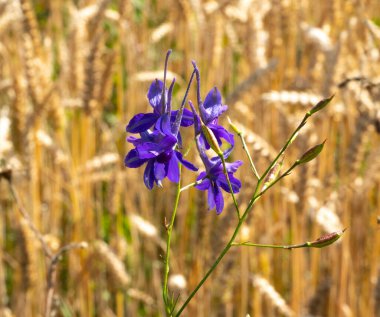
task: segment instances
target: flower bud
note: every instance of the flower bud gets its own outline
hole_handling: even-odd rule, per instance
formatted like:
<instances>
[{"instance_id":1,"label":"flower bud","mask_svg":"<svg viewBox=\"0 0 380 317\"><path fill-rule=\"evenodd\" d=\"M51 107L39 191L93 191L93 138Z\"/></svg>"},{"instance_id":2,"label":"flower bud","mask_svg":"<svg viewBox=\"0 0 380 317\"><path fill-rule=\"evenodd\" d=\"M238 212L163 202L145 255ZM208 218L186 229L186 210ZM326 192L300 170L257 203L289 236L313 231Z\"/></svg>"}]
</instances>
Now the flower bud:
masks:
<instances>
[{"instance_id":1,"label":"flower bud","mask_svg":"<svg viewBox=\"0 0 380 317\"><path fill-rule=\"evenodd\" d=\"M214 134L211 130L211 129L206 126L205 124L201 123L201 129L203 133L203 134L210 146L216 153L219 156L223 156L223 153L219 146L218 142Z\"/></svg>"},{"instance_id":2,"label":"flower bud","mask_svg":"<svg viewBox=\"0 0 380 317\"><path fill-rule=\"evenodd\" d=\"M326 107L329 102L333 99L334 95L331 96L331 97L324 99L318 102L308 113L309 117L310 116Z\"/></svg>"},{"instance_id":3,"label":"flower bud","mask_svg":"<svg viewBox=\"0 0 380 317\"><path fill-rule=\"evenodd\" d=\"M231 120L227 115L227 119L229 124L232 129L236 134L241 135L242 133L241 129L240 131L239 129Z\"/></svg>"},{"instance_id":4,"label":"flower bud","mask_svg":"<svg viewBox=\"0 0 380 317\"><path fill-rule=\"evenodd\" d=\"M304 153L301 157L301 158L296 161L297 165L303 164L308 162L312 160L318 156L322 150L326 141L326 139L324 142L313 147Z\"/></svg>"},{"instance_id":5,"label":"flower bud","mask_svg":"<svg viewBox=\"0 0 380 317\"><path fill-rule=\"evenodd\" d=\"M310 247L318 248L322 248L327 246L333 243L339 239L343 234L346 230L348 228L346 228L340 231L327 234L324 235L320 237L316 240L312 242L307 242L307 245Z\"/></svg>"}]
</instances>

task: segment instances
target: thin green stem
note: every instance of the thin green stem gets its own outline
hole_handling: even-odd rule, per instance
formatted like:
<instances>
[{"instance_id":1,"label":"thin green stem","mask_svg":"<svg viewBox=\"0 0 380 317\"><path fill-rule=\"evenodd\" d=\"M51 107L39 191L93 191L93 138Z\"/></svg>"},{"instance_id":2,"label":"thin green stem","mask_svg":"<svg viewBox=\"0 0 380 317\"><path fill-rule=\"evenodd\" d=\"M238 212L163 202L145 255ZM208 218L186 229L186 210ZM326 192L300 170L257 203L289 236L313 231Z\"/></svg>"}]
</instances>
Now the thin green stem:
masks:
<instances>
[{"instance_id":1,"label":"thin green stem","mask_svg":"<svg viewBox=\"0 0 380 317\"><path fill-rule=\"evenodd\" d=\"M277 162L278 160L281 156L286 150L289 146L294 140L302 127L305 125L307 120L310 116L309 114L306 114L303 119L299 125L296 129L288 139L286 143L280 151L276 157L271 163L264 173L261 177L260 180L263 180L272 168Z\"/></svg>"},{"instance_id":2,"label":"thin green stem","mask_svg":"<svg viewBox=\"0 0 380 317\"><path fill-rule=\"evenodd\" d=\"M175 316L176 317L180 316L183 311L191 300L202 286L223 258L229 250L234 242L235 239L239 232L240 228L244 222L249 212L258 198L256 199L251 199L251 200L244 213L239 219L239 221L229 241L219 255L213 264L202 279L191 293L187 299L181 307ZM256 187L254 195L258 193L260 183L260 179Z\"/></svg>"},{"instance_id":3,"label":"thin green stem","mask_svg":"<svg viewBox=\"0 0 380 317\"><path fill-rule=\"evenodd\" d=\"M229 241L219 255L213 264L202 279L191 293L187 299L181 307L175 316L177 317L181 315L181 314L188 304L205 282L232 246L236 237L238 234L241 227L254 205L261 196L270 188L281 179L286 176L289 170L286 172L269 186L264 191L260 193L260 188L263 181L265 180L266 176L281 156L292 142L293 142L301 128L304 126L307 120L311 115L307 113L297 128L292 134L289 138L286 143L276 157L271 163L267 169L264 173L258 180L257 184L251 199L248 204L243 214L239 219L238 223ZM221 157L225 171L226 171L224 158ZM230 189L232 193L232 187L229 181ZM296 245L292 247L301 247L301 245ZM234 198L234 203L236 201ZM240 212L237 214L240 215Z\"/></svg>"},{"instance_id":4,"label":"thin green stem","mask_svg":"<svg viewBox=\"0 0 380 317\"><path fill-rule=\"evenodd\" d=\"M232 246L250 246L262 248L275 248L286 249L301 248L305 248L310 247L310 243L305 242L307 243L292 245L277 245L263 244L259 244L248 242L236 242L232 243Z\"/></svg>"},{"instance_id":5,"label":"thin green stem","mask_svg":"<svg viewBox=\"0 0 380 317\"><path fill-rule=\"evenodd\" d=\"M226 254L229 250L231 248L232 244L236 237L242 224L244 220L240 219L235 230L226 246L224 248L221 252L218 257L213 264L199 283L196 287L191 293L185 302L181 307L175 316L177 317L180 316L183 311L188 304L197 292L202 286Z\"/></svg>"},{"instance_id":6,"label":"thin green stem","mask_svg":"<svg viewBox=\"0 0 380 317\"><path fill-rule=\"evenodd\" d=\"M259 244L248 242L235 242L231 245L234 246L250 246L262 248L279 248L283 249L286 247L282 245L277 245L263 244Z\"/></svg>"},{"instance_id":7,"label":"thin green stem","mask_svg":"<svg viewBox=\"0 0 380 317\"><path fill-rule=\"evenodd\" d=\"M164 264L165 264L164 278L163 289L163 298L165 305L167 316L172 316L172 309L170 303L168 299L168 279L170 267L169 268L170 260L170 248L172 232L177 211L180 197L181 189L180 180L177 185L175 202L170 223L168 227L167 228L167 235L166 252ZM180 178L181 180L181 166L179 166L179 170Z\"/></svg>"},{"instance_id":8,"label":"thin green stem","mask_svg":"<svg viewBox=\"0 0 380 317\"><path fill-rule=\"evenodd\" d=\"M242 143L243 149L245 152L249 160L251 168L254 173L255 177L259 180L260 178L259 174L255 166L251 156L249 152L244 138L243 133L239 132L238 135Z\"/></svg>"},{"instance_id":9,"label":"thin green stem","mask_svg":"<svg viewBox=\"0 0 380 317\"><path fill-rule=\"evenodd\" d=\"M223 166L224 173L226 177L230 191L231 197L232 195L234 205L237 213L238 218L240 221L240 212L235 195L233 191L232 185L230 181L230 180L226 166L226 163L223 155L218 156L220 157L222 162Z\"/></svg>"},{"instance_id":10,"label":"thin green stem","mask_svg":"<svg viewBox=\"0 0 380 317\"><path fill-rule=\"evenodd\" d=\"M201 179L195 182L189 184L181 188L180 187L180 192L184 191L201 183L202 182L204 178Z\"/></svg>"}]
</instances>

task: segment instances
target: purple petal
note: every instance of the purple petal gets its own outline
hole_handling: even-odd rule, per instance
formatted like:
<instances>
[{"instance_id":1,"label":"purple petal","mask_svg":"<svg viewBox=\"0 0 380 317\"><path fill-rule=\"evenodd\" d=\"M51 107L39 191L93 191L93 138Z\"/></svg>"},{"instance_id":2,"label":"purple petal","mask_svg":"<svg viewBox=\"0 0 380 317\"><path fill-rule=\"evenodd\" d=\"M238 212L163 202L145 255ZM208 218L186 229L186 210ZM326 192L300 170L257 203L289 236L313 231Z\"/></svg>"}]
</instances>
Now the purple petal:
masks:
<instances>
[{"instance_id":1,"label":"purple petal","mask_svg":"<svg viewBox=\"0 0 380 317\"><path fill-rule=\"evenodd\" d=\"M223 170L222 161L219 159L220 160L216 160L214 164L210 169L209 167L209 175L218 176L216 175L223 174Z\"/></svg>"},{"instance_id":2,"label":"purple petal","mask_svg":"<svg viewBox=\"0 0 380 317\"><path fill-rule=\"evenodd\" d=\"M188 169L194 171L198 171L198 168L188 161L184 159L183 158L182 154L180 152L176 151L175 152L175 153L177 157L177 158L182 164L184 166Z\"/></svg>"},{"instance_id":3,"label":"purple petal","mask_svg":"<svg viewBox=\"0 0 380 317\"><path fill-rule=\"evenodd\" d=\"M164 163L160 163L156 161L154 163L154 176L156 181L164 179L166 175L165 165Z\"/></svg>"},{"instance_id":4,"label":"purple petal","mask_svg":"<svg viewBox=\"0 0 380 317\"><path fill-rule=\"evenodd\" d=\"M221 98L221 94L220 93L216 87L214 87L207 95L203 104L204 105L200 105L200 109L204 122L206 125L214 120L227 110L227 106L222 104Z\"/></svg>"},{"instance_id":5,"label":"purple petal","mask_svg":"<svg viewBox=\"0 0 380 317\"><path fill-rule=\"evenodd\" d=\"M194 187L200 190L208 190L208 189L210 190L212 189L209 189L210 185L210 180L208 178L204 178L202 182L199 184L195 186ZM201 179L204 177L200 178Z\"/></svg>"},{"instance_id":6,"label":"purple petal","mask_svg":"<svg viewBox=\"0 0 380 317\"><path fill-rule=\"evenodd\" d=\"M142 159L150 159L155 157L159 155L162 150L159 144L152 142L147 142L142 144L141 144L136 147L136 151L138 152L138 156Z\"/></svg>"},{"instance_id":7,"label":"purple petal","mask_svg":"<svg viewBox=\"0 0 380 317\"><path fill-rule=\"evenodd\" d=\"M186 127L191 126L194 122L194 116L191 111L185 108L183 111L183 113L181 121L181 126ZM175 122L176 117L178 112L178 110L173 110L175 111L171 111L171 122Z\"/></svg>"},{"instance_id":8,"label":"purple petal","mask_svg":"<svg viewBox=\"0 0 380 317\"><path fill-rule=\"evenodd\" d=\"M226 160L228 158L231 153L233 149L234 145L232 144L231 146L224 151L223 152L223 156Z\"/></svg>"},{"instance_id":9,"label":"purple petal","mask_svg":"<svg viewBox=\"0 0 380 317\"><path fill-rule=\"evenodd\" d=\"M236 178L232 176L230 176L230 180L232 187L234 193L238 193L240 191L241 185L241 181Z\"/></svg>"},{"instance_id":10,"label":"purple petal","mask_svg":"<svg viewBox=\"0 0 380 317\"><path fill-rule=\"evenodd\" d=\"M175 137L170 135L168 135L156 142L147 142L140 144L136 147L137 152L138 150L139 157L143 159L147 159L158 156L160 154L166 151L171 149L175 145L177 141Z\"/></svg>"},{"instance_id":11,"label":"purple petal","mask_svg":"<svg viewBox=\"0 0 380 317\"><path fill-rule=\"evenodd\" d=\"M224 174L220 174L217 179L217 184L224 190L230 193L230 189L225 175ZM234 177L232 173L229 173L229 177L231 184L232 189L234 193L238 193L240 190L241 186L241 182L237 179Z\"/></svg>"},{"instance_id":12,"label":"purple petal","mask_svg":"<svg viewBox=\"0 0 380 317\"><path fill-rule=\"evenodd\" d=\"M144 172L144 182L147 188L151 190L153 187L155 178L154 177L154 161L152 160L150 160L147 165Z\"/></svg>"},{"instance_id":13,"label":"purple petal","mask_svg":"<svg viewBox=\"0 0 380 317\"><path fill-rule=\"evenodd\" d=\"M142 139L137 138L134 136L128 136L127 139L128 142L131 143L136 146L138 143L139 145L139 141Z\"/></svg>"},{"instance_id":14,"label":"purple petal","mask_svg":"<svg viewBox=\"0 0 380 317\"><path fill-rule=\"evenodd\" d=\"M205 137L204 136L203 131L201 134L200 132L199 141L200 143L202 148L203 148L207 150L211 149L210 148L210 146L207 141Z\"/></svg>"},{"instance_id":15,"label":"purple petal","mask_svg":"<svg viewBox=\"0 0 380 317\"><path fill-rule=\"evenodd\" d=\"M222 98L219 90L215 87L210 90L205 99L203 104L205 108L209 108L220 105L222 102Z\"/></svg>"},{"instance_id":16,"label":"purple petal","mask_svg":"<svg viewBox=\"0 0 380 317\"><path fill-rule=\"evenodd\" d=\"M178 183L180 178L179 163L178 159L177 159L176 155L172 155L171 159L169 160L168 169L168 173L167 175L169 180L175 183Z\"/></svg>"},{"instance_id":17,"label":"purple petal","mask_svg":"<svg viewBox=\"0 0 380 317\"><path fill-rule=\"evenodd\" d=\"M164 86L163 82L157 79L150 85L147 96L150 104L156 111L157 109L159 114L161 111L160 106L162 94L163 86Z\"/></svg>"},{"instance_id":18,"label":"purple petal","mask_svg":"<svg viewBox=\"0 0 380 317\"><path fill-rule=\"evenodd\" d=\"M234 145L234 135L226 130L225 128L219 125L215 124L208 124L208 127L211 129L218 141L219 145L221 145L221 138L225 139L229 144Z\"/></svg>"},{"instance_id":19,"label":"purple petal","mask_svg":"<svg viewBox=\"0 0 380 317\"><path fill-rule=\"evenodd\" d=\"M126 166L130 168L136 168L140 166L146 162L146 160L144 159L140 159L138 155L138 152L134 149L130 151L129 151L124 160L125 167Z\"/></svg>"},{"instance_id":20,"label":"purple petal","mask_svg":"<svg viewBox=\"0 0 380 317\"><path fill-rule=\"evenodd\" d=\"M198 181L206 177L207 175L205 171L202 171L198 176L196 180L197 181Z\"/></svg>"},{"instance_id":21,"label":"purple petal","mask_svg":"<svg viewBox=\"0 0 380 317\"><path fill-rule=\"evenodd\" d=\"M228 173L235 173L237 170L243 163L243 162L239 160L231 163L226 163L226 168Z\"/></svg>"},{"instance_id":22,"label":"purple petal","mask_svg":"<svg viewBox=\"0 0 380 317\"><path fill-rule=\"evenodd\" d=\"M213 188L213 184L211 184L210 188L209 186L208 195L208 205L210 210L213 210L211 209L215 208L215 197Z\"/></svg>"},{"instance_id":23,"label":"purple petal","mask_svg":"<svg viewBox=\"0 0 380 317\"><path fill-rule=\"evenodd\" d=\"M181 122L181 126L186 127L190 126L194 123L194 119L193 115L191 111L185 108L183 111L183 114Z\"/></svg>"},{"instance_id":24,"label":"purple petal","mask_svg":"<svg viewBox=\"0 0 380 317\"><path fill-rule=\"evenodd\" d=\"M147 130L157 121L158 117L158 115L154 113L141 113L136 115L131 119L126 128L127 132L134 133L139 133Z\"/></svg>"},{"instance_id":25,"label":"purple petal","mask_svg":"<svg viewBox=\"0 0 380 317\"><path fill-rule=\"evenodd\" d=\"M221 191L217 185L218 184L214 184L213 188L214 192L215 200L216 210L217 214L220 214L223 210L224 206L224 202L223 195Z\"/></svg>"},{"instance_id":26,"label":"purple petal","mask_svg":"<svg viewBox=\"0 0 380 317\"><path fill-rule=\"evenodd\" d=\"M231 153L233 149L233 145L232 145L224 151L223 152L224 159L227 159ZM210 161L214 164L220 161L221 162L220 158L217 156L210 158ZM227 167L229 163L226 163L226 165ZM228 167L227 168L228 170Z\"/></svg>"},{"instance_id":27,"label":"purple petal","mask_svg":"<svg viewBox=\"0 0 380 317\"><path fill-rule=\"evenodd\" d=\"M155 126L157 130L158 130L164 134L167 135L171 135L172 133L171 128L171 124L170 119L168 114L162 114L157 121Z\"/></svg>"}]
</instances>

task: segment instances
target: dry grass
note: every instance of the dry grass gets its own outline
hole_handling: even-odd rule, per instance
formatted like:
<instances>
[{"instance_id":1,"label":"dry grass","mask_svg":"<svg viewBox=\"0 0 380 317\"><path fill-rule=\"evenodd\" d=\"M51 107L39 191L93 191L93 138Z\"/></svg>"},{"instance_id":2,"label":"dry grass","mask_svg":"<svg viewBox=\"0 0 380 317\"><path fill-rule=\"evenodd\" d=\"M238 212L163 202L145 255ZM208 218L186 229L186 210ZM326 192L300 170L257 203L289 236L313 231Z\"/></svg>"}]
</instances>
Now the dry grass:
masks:
<instances>
[{"instance_id":1,"label":"dry grass","mask_svg":"<svg viewBox=\"0 0 380 317\"><path fill-rule=\"evenodd\" d=\"M146 112L148 105L145 96L150 81L162 73L164 54L168 48L174 49L169 68L178 80L174 98L178 102L192 70L190 61L195 58L201 70L203 94L216 84L228 101L230 118L245 128L247 141L258 169L262 171L309 107L322 97L335 94L333 103L313 120L285 156L285 166L311 146L327 138L325 149L317 160L293 173L256 205L248 226L243 231L245 239L260 243L290 244L313 240L324 232L349 227L342 242L322 250L280 250L234 249L191 303L184 316L192 316L380 316L380 228L377 220L380 213L380 29L380 5L377 0L292 1L288 0L206 1L99 0L59 1L35 0L0 0L0 158L2 162L0 188L0 316L162 316L161 284L163 263L164 217L170 217L174 193L170 185L149 192L142 183L142 170L126 170L123 165L123 157L129 149L124 128L128 119L137 112ZM234 206L228 205L221 216L208 212L203 194L191 189L182 196L174 234L171 273L182 275L187 283L171 287L181 292L180 303L197 283L217 254L235 223ZM244 187L237 199L244 204L249 198L254 181L247 162L240 172ZM49 283L48 277L55 255L64 245L87 241L89 248L64 252ZM16 203L6 179L12 171L11 183L19 198ZM48 294L53 284L50 312L45 313ZM20 203L30 217L29 223L19 212ZM237 145L233 159L246 157ZM195 175L184 175L184 185L193 181Z\"/></svg>"}]
</instances>

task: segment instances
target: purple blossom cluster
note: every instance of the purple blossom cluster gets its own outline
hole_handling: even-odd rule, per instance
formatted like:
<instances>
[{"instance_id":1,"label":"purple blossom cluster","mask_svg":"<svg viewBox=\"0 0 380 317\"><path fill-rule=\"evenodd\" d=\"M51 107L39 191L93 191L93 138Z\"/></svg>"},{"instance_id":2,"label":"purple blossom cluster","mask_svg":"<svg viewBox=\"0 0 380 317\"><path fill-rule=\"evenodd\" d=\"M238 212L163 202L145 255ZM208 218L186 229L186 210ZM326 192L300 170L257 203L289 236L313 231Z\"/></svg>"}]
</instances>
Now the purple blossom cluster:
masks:
<instances>
[{"instance_id":1,"label":"purple blossom cluster","mask_svg":"<svg viewBox=\"0 0 380 317\"><path fill-rule=\"evenodd\" d=\"M223 139L229 146L223 153L224 159L228 158L234 146L234 136L218 123L218 117L227 110L227 106L223 105L221 94L216 87L212 88L202 103L200 95L200 73L194 61L193 64L194 70L191 77L183 100L178 110L173 110L171 105L173 89L175 82L175 78L167 90L165 86L168 58L172 51L168 51L165 62L164 77L164 82L157 79L150 85L147 96L149 102L154 112L137 114L131 119L126 128L127 133L139 134L140 137L130 136L126 139L135 147L127 153L124 162L126 167L136 168L146 164L144 175L144 183L148 189L152 189L155 184L161 188L163 179L167 177L171 181L177 184L180 180L179 163L188 169L194 171L199 169L191 163L184 159L180 150L182 146L182 138L180 132L180 127L188 127L194 125L195 137L198 153L204 165L205 170L198 175L196 189L208 191L208 204L210 209L216 208L217 215L223 211L224 201L221 189L230 193L230 189L220 156L209 158L206 152L211 146L201 127L205 125L213 135L218 145L222 146ZM231 163L226 163L226 168L233 192L238 193L241 187L240 181L233 175L242 164L241 160ZM196 76L197 86L197 99L199 115L189 100L192 111L185 108L186 98L194 76Z\"/></svg>"}]
</instances>

